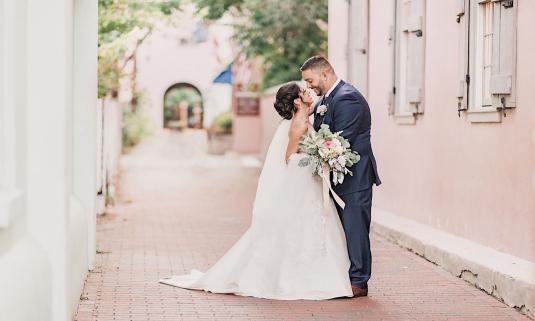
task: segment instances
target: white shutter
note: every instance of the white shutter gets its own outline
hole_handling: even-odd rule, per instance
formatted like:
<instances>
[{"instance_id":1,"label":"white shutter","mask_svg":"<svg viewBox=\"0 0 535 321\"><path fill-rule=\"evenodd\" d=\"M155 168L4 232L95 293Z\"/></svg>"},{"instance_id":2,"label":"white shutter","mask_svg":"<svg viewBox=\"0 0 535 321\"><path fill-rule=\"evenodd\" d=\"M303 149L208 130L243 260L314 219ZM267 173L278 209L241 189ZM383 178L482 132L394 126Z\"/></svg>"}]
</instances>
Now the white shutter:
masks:
<instances>
[{"instance_id":1,"label":"white shutter","mask_svg":"<svg viewBox=\"0 0 535 321\"><path fill-rule=\"evenodd\" d=\"M369 7L368 0L351 0L350 5L349 30L348 53L349 61L349 70L348 74L350 82L358 88L361 93L365 96L367 95L368 77L368 13Z\"/></svg>"},{"instance_id":2,"label":"white shutter","mask_svg":"<svg viewBox=\"0 0 535 321\"><path fill-rule=\"evenodd\" d=\"M516 47L516 15L517 1L509 0L493 0L494 4L494 12L493 27L494 35L492 49L492 72L490 84L490 89L492 96L492 101L493 107L502 108L505 102L505 107L515 107L516 103L515 91Z\"/></svg>"},{"instance_id":3,"label":"white shutter","mask_svg":"<svg viewBox=\"0 0 535 321\"><path fill-rule=\"evenodd\" d=\"M414 124L416 119L416 114L423 114L424 82L424 77L425 55L424 49L425 11L425 0L396 0L396 16L395 59L394 65L395 73L394 99L395 103L394 113L395 119L398 124Z\"/></svg>"},{"instance_id":4,"label":"white shutter","mask_svg":"<svg viewBox=\"0 0 535 321\"><path fill-rule=\"evenodd\" d=\"M458 103L457 108L459 112L468 109L468 100L469 78L468 62L469 58L468 54L469 50L469 32L470 16L468 15L469 9L468 11L469 0L457 0L458 5L457 12L458 34L459 32L458 59L459 59L458 66L459 67L458 74L458 94L457 92Z\"/></svg>"},{"instance_id":5,"label":"white shutter","mask_svg":"<svg viewBox=\"0 0 535 321\"><path fill-rule=\"evenodd\" d=\"M424 0L412 0L409 2L410 6L408 20L407 55L407 102L409 105L409 110L414 113L423 113L423 95L424 73L424 38L423 34L424 14Z\"/></svg>"}]
</instances>

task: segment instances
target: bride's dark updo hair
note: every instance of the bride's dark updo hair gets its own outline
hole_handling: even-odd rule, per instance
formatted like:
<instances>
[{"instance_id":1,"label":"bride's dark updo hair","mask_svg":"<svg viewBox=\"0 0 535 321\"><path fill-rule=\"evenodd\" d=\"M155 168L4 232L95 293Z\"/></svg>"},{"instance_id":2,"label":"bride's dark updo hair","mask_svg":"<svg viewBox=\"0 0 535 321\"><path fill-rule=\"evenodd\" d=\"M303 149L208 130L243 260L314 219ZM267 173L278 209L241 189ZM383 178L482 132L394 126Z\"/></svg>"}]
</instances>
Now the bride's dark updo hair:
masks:
<instances>
[{"instance_id":1,"label":"bride's dark updo hair","mask_svg":"<svg viewBox=\"0 0 535 321\"><path fill-rule=\"evenodd\" d=\"M282 86L277 92L276 96L276 100L274 104L274 107L281 117L288 120L292 119L293 116L297 109L294 104L294 100L299 97L300 89L299 85L295 82L291 82Z\"/></svg>"}]
</instances>

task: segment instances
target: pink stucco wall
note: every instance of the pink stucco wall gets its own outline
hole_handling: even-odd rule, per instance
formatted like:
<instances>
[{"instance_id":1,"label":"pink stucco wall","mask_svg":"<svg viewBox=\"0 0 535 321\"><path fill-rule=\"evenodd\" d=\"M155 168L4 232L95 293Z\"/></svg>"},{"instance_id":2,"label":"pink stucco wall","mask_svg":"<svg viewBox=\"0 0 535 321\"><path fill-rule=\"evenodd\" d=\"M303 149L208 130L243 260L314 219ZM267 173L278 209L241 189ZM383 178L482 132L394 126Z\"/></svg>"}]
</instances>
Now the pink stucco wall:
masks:
<instances>
[{"instance_id":1,"label":"pink stucco wall","mask_svg":"<svg viewBox=\"0 0 535 321\"><path fill-rule=\"evenodd\" d=\"M138 49L137 62L137 88L145 93L147 111L157 128L163 128L163 104L165 92L172 86L178 83L186 83L194 86L200 91L203 99L203 112L204 126L209 127L216 116L231 109L232 88L227 84L212 84L213 80L232 60L229 38L231 34L231 27L220 24L214 24L209 27L207 33L207 42L182 44L179 39L191 37L192 29L196 24L196 20L182 22L183 27L160 27L152 33Z\"/></svg>"},{"instance_id":2,"label":"pink stucco wall","mask_svg":"<svg viewBox=\"0 0 535 321\"><path fill-rule=\"evenodd\" d=\"M262 130L262 122L260 116L240 116L234 115L233 122L233 151L241 153L248 153L257 154L261 152Z\"/></svg>"},{"instance_id":3,"label":"pink stucco wall","mask_svg":"<svg viewBox=\"0 0 535 321\"><path fill-rule=\"evenodd\" d=\"M391 49L388 44L389 30L392 23L394 1L370 1L369 93L368 98L372 111L372 140L383 185L375 190L374 207L417 221L495 249L535 262L535 107L535 62L532 57L535 50L535 21L533 17L535 1L520 1L518 13L517 108L509 113L501 123L470 123L462 113L460 119L457 114L458 54L458 27L455 20L457 1L427 1L426 19L425 80L425 112L417 121L416 125L398 125L388 114L388 102L393 76ZM330 16L330 30L338 30L329 34L329 54L334 61L343 57L346 35L333 25L346 23Z\"/></svg>"}]
</instances>

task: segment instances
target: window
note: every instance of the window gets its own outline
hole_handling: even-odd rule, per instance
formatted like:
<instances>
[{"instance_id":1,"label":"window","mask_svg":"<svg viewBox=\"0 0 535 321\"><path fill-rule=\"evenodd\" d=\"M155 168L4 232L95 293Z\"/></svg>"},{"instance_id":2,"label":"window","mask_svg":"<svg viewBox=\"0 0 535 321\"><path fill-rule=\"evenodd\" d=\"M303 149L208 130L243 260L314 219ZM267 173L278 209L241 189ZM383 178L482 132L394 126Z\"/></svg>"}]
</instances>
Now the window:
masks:
<instances>
[{"instance_id":1,"label":"window","mask_svg":"<svg viewBox=\"0 0 535 321\"><path fill-rule=\"evenodd\" d=\"M480 46L481 52L477 53L480 57L481 65L478 65L478 69L477 72L480 73L481 81L479 91L481 94L479 103L477 104L483 107L492 107L492 95L490 89L492 58L493 25L493 5L490 1L482 4L480 7L481 21L481 34L480 38L482 42Z\"/></svg>"},{"instance_id":2,"label":"window","mask_svg":"<svg viewBox=\"0 0 535 321\"><path fill-rule=\"evenodd\" d=\"M500 122L507 109L516 107L515 83L516 65L516 0L461 0L460 11L457 20L460 24L461 40L460 53L463 58L462 63L463 70L461 75L462 79L458 105L459 115L462 110L467 111L468 119L474 122Z\"/></svg>"},{"instance_id":3,"label":"window","mask_svg":"<svg viewBox=\"0 0 535 321\"><path fill-rule=\"evenodd\" d=\"M424 0L396 0L396 27L395 48L396 54L394 72L395 76L394 97L394 117L398 123L405 124L414 124L416 120L417 115L423 113L424 109L423 99L424 95L424 77L425 55L424 25L425 5Z\"/></svg>"}]
</instances>

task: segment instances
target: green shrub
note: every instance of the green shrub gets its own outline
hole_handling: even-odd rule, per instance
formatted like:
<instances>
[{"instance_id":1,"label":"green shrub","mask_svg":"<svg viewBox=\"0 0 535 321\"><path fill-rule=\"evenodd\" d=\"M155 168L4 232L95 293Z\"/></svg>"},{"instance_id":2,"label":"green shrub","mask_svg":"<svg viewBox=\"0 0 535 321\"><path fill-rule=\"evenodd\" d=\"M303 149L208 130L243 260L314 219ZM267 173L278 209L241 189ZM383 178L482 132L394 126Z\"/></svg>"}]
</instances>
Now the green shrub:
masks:
<instances>
[{"instance_id":1,"label":"green shrub","mask_svg":"<svg viewBox=\"0 0 535 321\"><path fill-rule=\"evenodd\" d=\"M211 127L212 130L217 133L231 133L232 131L232 123L233 125L232 117L232 113L230 112L224 112L215 117Z\"/></svg>"},{"instance_id":2,"label":"green shrub","mask_svg":"<svg viewBox=\"0 0 535 321\"><path fill-rule=\"evenodd\" d=\"M145 138L150 136L153 132L153 128L151 120L147 117L145 115L142 108L136 108L136 111L131 111L130 108L125 108L123 111L122 143L123 152L126 153L133 147L139 143Z\"/></svg>"}]
</instances>

